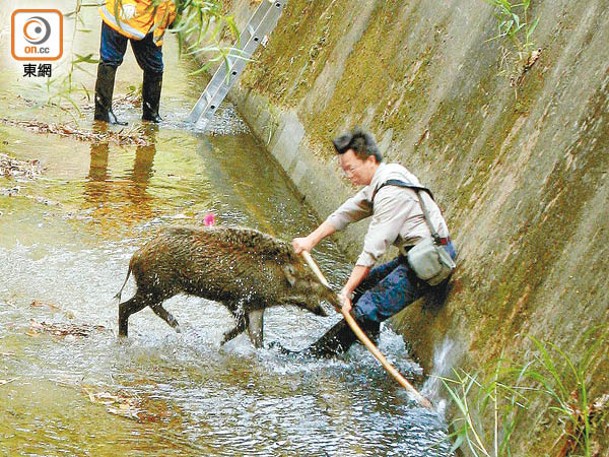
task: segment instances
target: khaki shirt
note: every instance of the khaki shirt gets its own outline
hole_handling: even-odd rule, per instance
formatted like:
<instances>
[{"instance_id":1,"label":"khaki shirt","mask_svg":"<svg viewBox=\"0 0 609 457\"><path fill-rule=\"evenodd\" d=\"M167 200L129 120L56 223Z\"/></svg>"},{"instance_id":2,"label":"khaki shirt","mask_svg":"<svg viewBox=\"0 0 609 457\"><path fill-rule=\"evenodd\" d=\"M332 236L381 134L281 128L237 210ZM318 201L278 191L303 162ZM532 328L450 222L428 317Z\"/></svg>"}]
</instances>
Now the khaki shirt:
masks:
<instances>
[{"instance_id":1,"label":"khaki shirt","mask_svg":"<svg viewBox=\"0 0 609 457\"><path fill-rule=\"evenodd\" d=\"M419 179L401 165L381 163L376 171L370 184L362 189L355 195L344 203L325 220L338 230L342 230L351 223L372 216L364 242L363 250L357 260L356 265L372 267L391 245L399 247L416 245L421 239L431 237L430 231L425 221L424 215L415 190L411 189L388 185L379 190L374 199L374 207L371 202L374 190L390 179L396 179L421 186ZM440 236L444 238L449 236L448 228L439 208L430 196L425 192L421 192L421 196L424 200L431 219L432 224Z\"/></svg>"}]
</instances>

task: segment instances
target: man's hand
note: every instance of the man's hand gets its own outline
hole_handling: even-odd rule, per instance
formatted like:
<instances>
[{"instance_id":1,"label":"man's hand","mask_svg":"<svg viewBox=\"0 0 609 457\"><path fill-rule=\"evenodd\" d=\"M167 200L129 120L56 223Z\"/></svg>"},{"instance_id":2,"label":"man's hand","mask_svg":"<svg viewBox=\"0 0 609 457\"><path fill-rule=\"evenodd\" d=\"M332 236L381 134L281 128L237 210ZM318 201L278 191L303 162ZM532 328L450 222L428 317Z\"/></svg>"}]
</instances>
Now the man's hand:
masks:
<instances>
[{"instance_id":1,"label":"man's hand","mask_svg":"<svg viewBox=\"0 0 609 457\"><path fill-rule=\"evenodd\" d=\"M300 254L304 251L310 252L313 249L314 245L309 239L309 237L305 237L301 238L296 238L292 240L292 245L296 254Z\"/></svg>"},{"instance_id":2,"label":"man's hand","mask_svg":"<svg viewBox=\"0 0 609 457\"><path fill-rule=\"evenodd\" d=\"M307 236L303 238L296 238L292 240L292 245L295 251L298 255L304 251L310 252L322 239L334 233L336 230L331 224L326 221L324 221L321 225Z\"/></svg>"},{"instance_id":3,"label":"man's hand","mask_svg":"<svg viewBox=\"0 0 609 457\"><path fill-rule=\"evenodd\" d=\"M347 313L351 313L350 312L352 308L352 299L351 301L352 293L350 291L343 289L338 295L339 300L341 304L341 308L343 312Z\"/></svg>"},{"instance_id":4,"label":"man's hand","mask_svg":"<svg viewBox=\"0 0 609 457\"><path fill-rule=\"evenodd\" d=\"M355 290L369 274L371 268L363 266L356 265L352 271L350 276L347 282L339 294L339 299L342 306L342 311L350 312L353 306L352 302L352 298Z\"/></svg>"}]
</instances>

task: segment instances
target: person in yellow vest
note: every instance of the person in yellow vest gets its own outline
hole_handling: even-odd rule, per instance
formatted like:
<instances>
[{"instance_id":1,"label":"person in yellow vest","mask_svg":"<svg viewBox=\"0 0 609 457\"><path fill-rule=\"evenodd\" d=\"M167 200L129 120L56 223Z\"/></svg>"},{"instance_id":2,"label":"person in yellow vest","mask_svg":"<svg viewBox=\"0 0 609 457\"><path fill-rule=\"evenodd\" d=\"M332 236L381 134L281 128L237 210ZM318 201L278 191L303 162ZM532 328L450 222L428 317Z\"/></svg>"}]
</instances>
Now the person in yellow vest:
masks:
<instances>
[{"instance_id":1,"label":"person in yellow vest","mask_svg":"<svg viewBox=\"0 0 609 457\"><path fill-rule=\"evenodd\" d=\"M100 56L95 87L95 120L122 125L127 124L118 120L112 111L112 100L117 69L122 63L129 41L138 64L143 71L142 106L143 111L142 120L160 123L159 107L164 66L163 67L162 45L164 32L172 23L176 16L176 6L174 0L106 0L100 11L102 20Z\"/></svg>"}]
</instances>

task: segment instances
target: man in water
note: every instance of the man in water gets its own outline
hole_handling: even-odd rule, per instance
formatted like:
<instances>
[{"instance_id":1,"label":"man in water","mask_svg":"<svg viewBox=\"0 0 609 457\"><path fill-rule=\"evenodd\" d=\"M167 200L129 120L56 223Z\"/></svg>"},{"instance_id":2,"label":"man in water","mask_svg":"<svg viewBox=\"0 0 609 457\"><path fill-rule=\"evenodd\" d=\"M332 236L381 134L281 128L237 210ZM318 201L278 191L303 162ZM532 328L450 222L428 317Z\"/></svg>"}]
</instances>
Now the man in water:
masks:
<instances>
[{"instance_id":1,"label":"man in water","mask_svg":"<svg viewBox=\"0 0 609 457\"><path fill-rule=\"evenodd\" d=\"M377 339L381 323L424 295L441 285L433 286L417 277L407 261L406 253L421 241L436 235L436 242L442 245L453 259L457 256L446 224L439 208L429 193L401 186L397 182L421 187L420 180L400 164L385 164L373 137L362 130L356 129L337 138L333 142L341 168L352 184L364 187L344 203L317 228L306 237L293 239L292 243L296 252L310 251L324 238L343 229L351 223L370 217L371 221L359 256L348 280L339 294L344 311L351 312L362 327L372 339ZM316 342L302 352L316 356L331 356L347 351L357 338L343 318ZM391 245L397 246L401 253L389 262L375 266L381 257ZM432 229L426 221L424 209L427 211Z\"/></svg>"},{"instance_id":2,"label":"man in water","mask_svg":"<svg viewBox=\"0 0 609 457\"><path fill-rule=\"evenodd\" d=\"M143 113L142 120L158 123L162 120L159 114L159 108L164 66L163 62L162 47L164 33L176 16L176 8L173 0L106 0L100 11L102 22L100 54L95 89L95 120L116 124L127 125L117 119L112 110L112 100L117 69L122 63L129 41L138 64L143 71L142 104Z\"/></svg>"}]
</instances>

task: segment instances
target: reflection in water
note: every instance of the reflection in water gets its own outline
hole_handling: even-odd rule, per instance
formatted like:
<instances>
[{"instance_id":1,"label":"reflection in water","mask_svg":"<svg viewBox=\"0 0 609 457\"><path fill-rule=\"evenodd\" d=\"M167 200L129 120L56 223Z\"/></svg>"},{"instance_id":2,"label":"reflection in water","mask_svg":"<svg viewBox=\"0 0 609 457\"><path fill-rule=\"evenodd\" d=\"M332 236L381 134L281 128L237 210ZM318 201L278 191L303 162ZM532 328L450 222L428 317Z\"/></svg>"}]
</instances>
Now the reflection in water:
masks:
<instances>
[{"instance_id":1,"label":"reflection in water","mask_svg":"<svg viewBox=\"0 0 609 457\"><path fill-rule=\"evenodd\" d=\"M109 179L108 168L109 145L108 142L96 142L91 144L90 151L91 149L91 156L89 172L87 179L94 182L104 182ZM97 128L95 131L104 131L108 128Z\"/></svg>"},{"instance_id":2,"label":"reflection in water","mask_svg":"<svg viewBox=\"0 0 609 457\"><path fill-rule=\"evenodd\" d=\"M148 144L146 145L136 147L134 163L133 168L130 175L133 182L141 184L144 189L148 183L153 173L153 163L156 150L156 132L159 127L155 124L146 124Z\"/></svg>"},{"instance_id":3,"label":"reflection in water","mask_svg":"<svg viewBox=\"0 0 609 457\"><path fill-rule=\"evenodd\" d=\"M126 174L127 180L113 180L109 171L110 146L108 142L93 142L90 147L90 165L87 180L84 185L84 202L91 210L90 215L95 221L103 226L115 226L119 224L134 224L151 219L154 214L154 197L148 193L148 186L153 175L153 164L156 151L156 137L159 127L155 124L144 125L147 144L136 146L132 169ZM108 123L94 122L93 127L94 132L105 132L108 128Z\"/></svg>"}]
</instances>

